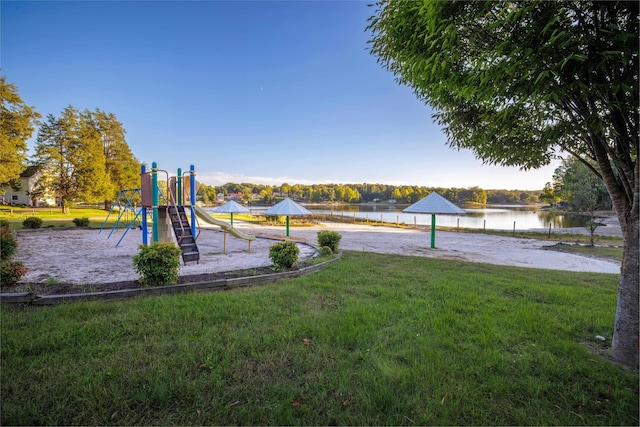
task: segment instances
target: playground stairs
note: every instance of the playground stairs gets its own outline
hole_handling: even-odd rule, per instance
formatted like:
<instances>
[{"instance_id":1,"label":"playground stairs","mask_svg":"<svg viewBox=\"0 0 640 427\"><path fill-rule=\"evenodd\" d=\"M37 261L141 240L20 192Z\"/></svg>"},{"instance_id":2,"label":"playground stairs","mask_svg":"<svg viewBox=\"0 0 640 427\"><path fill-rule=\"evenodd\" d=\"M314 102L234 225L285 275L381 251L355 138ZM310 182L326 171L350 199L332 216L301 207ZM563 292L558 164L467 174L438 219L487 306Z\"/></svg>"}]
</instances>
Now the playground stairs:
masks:
<instances>
[{"instance_id":1,"label":"playground stairs","mask_svg":"<svg viewBox=\"0 0 640 427\"><path fill-rule=\"evenodd\" d=\"M168 206L168 212L177 241L182 253L182 258L185 265L188 262L199 262L199 251L186 214L184 206Z\"/></svg>"}]
</instances>

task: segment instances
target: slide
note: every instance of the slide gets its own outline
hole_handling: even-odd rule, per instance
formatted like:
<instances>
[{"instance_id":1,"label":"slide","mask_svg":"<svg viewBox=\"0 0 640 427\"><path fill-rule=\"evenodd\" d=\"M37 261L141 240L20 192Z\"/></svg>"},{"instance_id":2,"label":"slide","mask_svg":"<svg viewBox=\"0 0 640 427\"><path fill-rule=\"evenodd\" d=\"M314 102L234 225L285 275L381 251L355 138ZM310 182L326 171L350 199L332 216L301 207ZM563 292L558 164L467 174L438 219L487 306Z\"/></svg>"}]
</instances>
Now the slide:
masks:
<instances>
[{"instance_id":1,"label":"slide","mask_svg":"<svg viewBox=\"0 0 640 427\"><path fill-rule=\"evenodd\" d=\"M251 241L255 240L256 237L253 235L249 235L241 232L237 229L232 226L228 223L224 221L216 219L210 216L203 208L196 206L195 208L196 216L205 222L214 225L221 227L235 237Z\"/></svg>"}]
</instances>

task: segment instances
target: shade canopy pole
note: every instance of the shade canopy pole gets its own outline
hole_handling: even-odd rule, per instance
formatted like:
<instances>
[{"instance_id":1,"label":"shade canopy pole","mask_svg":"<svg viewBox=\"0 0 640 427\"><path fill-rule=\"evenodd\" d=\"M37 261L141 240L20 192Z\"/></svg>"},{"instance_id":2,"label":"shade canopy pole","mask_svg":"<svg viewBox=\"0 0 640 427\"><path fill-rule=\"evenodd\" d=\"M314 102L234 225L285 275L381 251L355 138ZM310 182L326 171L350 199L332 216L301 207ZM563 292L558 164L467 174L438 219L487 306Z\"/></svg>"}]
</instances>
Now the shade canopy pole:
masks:
<instances>
[{"instance_id":1,"label":"shade canopy pole","mask_svg":"<svg viewBox=\"0 0 640 427\"><path fill-rule=\"evenodd\" d=\"M289 216L286 216L286 236L289 237Z\"/></svg>"},{"instance_id":2,"label":"shade canopy pole","mask_svg":"<svg viewBox=\"0 0 640 427\"><path fill-rule=\"evenodd\" d=\"M436 223L436 215L434 214L432 214L431 223L431 248L435 248L435 241Z\"/></svg>"}]
</instances>

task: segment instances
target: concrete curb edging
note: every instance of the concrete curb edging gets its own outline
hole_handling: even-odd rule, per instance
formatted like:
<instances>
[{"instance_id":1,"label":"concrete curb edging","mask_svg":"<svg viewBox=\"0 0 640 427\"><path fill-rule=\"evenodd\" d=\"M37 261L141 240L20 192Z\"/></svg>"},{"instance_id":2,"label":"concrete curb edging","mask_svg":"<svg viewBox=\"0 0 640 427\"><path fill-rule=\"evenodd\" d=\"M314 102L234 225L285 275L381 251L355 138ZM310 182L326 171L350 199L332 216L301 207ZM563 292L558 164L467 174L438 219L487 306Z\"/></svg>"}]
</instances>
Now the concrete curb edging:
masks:
<instances>
[{"instance_id":1,"label":"concrete curb edging","mask_svg":"<svg viewBox=\"0 0 640 427\"><path fill-rule=\"evenodd\" d=\"M0 304L26 304L40 306L45 306L82 301L107 301L146 296L152 296L185 293L195 291L221 291L270 283L285 279L299 277L313 273L340 259L342 255L341 250L335 257L327 261L297 270L270 274L222 279L209 282L198 282L175 285L100 292L41 296L31 292L11 293L0 293Z\"/></svg>"}]
</instances>

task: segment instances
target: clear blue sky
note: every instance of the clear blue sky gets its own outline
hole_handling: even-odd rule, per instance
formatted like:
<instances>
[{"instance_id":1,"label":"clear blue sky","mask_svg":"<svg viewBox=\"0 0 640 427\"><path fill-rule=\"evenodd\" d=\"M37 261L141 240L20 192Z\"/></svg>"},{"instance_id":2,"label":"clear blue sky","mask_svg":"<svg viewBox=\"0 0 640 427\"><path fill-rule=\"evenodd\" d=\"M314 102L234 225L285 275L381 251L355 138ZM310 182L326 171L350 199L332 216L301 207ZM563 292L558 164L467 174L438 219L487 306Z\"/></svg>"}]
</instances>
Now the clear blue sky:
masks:
<instances>
[{"instance_id":1,"label":"clear blue sky","mask_svg":"<svg viewBox=\"0 0 640 427\"><path fill-rule=\"evenodd\" d=\"M170 172L194 164L200 181L214 186L229 182L248 182L261 184L368 183L454 187L480 186L486 189L540 189L550 180L557 164L534 172L484 165L469 152L449 149L443 131L431 120L431 109L417 100L409 88L398 85L391 74L379 66L367 50L367 18L374 12L365 1L255 1L173 1L1 1L1 73L18 88L24 101L44 115L58 115L69 104L80 110L98 108L115 114L127 130L127 142L139 161L154 162Z\"/></svg>"}]
</instances>

